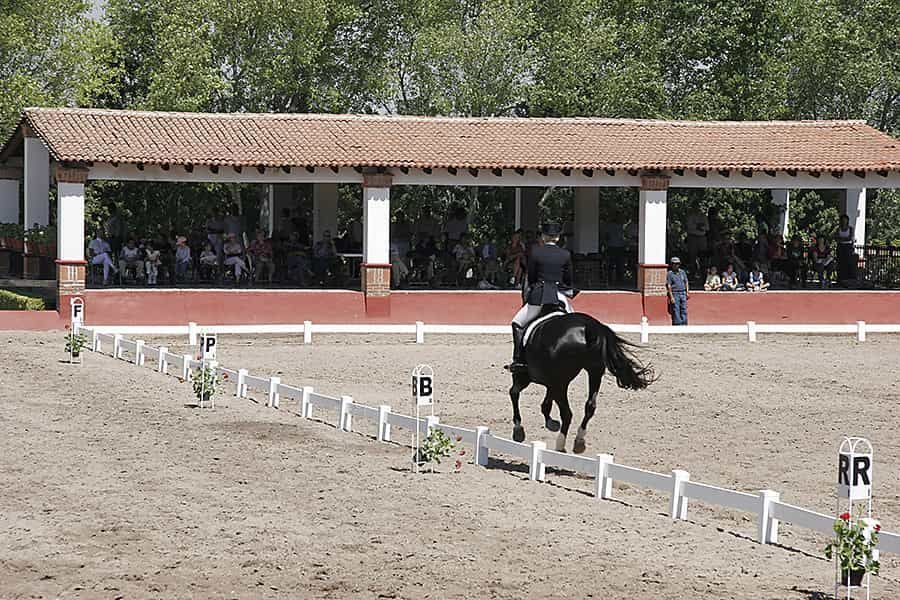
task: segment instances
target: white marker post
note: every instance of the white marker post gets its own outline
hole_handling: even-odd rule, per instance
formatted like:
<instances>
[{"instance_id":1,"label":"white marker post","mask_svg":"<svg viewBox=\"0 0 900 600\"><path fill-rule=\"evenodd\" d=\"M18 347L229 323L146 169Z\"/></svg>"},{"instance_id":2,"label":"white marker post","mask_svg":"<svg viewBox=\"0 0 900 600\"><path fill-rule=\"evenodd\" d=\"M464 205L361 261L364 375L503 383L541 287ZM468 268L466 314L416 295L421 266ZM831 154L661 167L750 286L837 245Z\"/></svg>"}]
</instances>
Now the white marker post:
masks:
<instances>
[{"instance_id":1,"label":"white marker post","mask_svg":"<svg viewBox=\"0 0 900 600\"><path fill-rule=\"evenodd\" d=\"M217 363L216 358L217 338L216 334L201 333L199 336L199 356L201 363L200 369L201 381L201 392L199 405L201 409L204 408L205 403L207 376L208 372L212 372L214 382L217 372ZM215 388L210 391L210 407L215 409Z\"/></svg>"},{"instance_id":2,"label":"white marker post","mask_svg":"<svg viewBox=\"0 0 900 600\"><path fill-rule=\"evenodd\" d=\"M70 299L70 316L71 320L69 337L70 336L70 357L69 364L75 364L74 340L75 336L79 334L79 330L84 324L84 302L83 298L77 296ZM77 364L82 364L82 359L81 352L79 351Z\"/></svg>"},{"instance_id":3,"label":"white marker post","mask_svg":"<svg viewBox=\"0 0 900 600\"><path fill-rule=\"evenodd\" d=\"M412 372L412 392L416 423L413 439L413 447L414 451L412 460L414 472L418 473L420 465L421 436L419 423L422 407L427 407L428 412L427 416L434 417L434 371L429 365L421 364L416 366Z\"/></svg>"},{"instance_id":4,"label":"white marker post","mask_svg":"<svg viewBox=\"0 0 900 600\"><path fill-rule=\"evenodd\" d=\"M849 517L848 522L861 518L867 524L865 535L867 540L876 522L871 519L872 505L872 495L873 449L871 444L867 439L858 437L844 437L839 448L837 482L837 514L847 513ZM842 573L840 565L840 558L835 552L835 598L844 597L848 599L852 598L852 589L861 588L865 590L865 598L870 598L870 573L866 573L859 585L851 585L849 573ZM864 508L854 511L854 502L864 501ZM878 549L873 551L873 560L878 560ZM843 585L847 595L839 594L839 589Z\"/></svg>"}]
</instances>

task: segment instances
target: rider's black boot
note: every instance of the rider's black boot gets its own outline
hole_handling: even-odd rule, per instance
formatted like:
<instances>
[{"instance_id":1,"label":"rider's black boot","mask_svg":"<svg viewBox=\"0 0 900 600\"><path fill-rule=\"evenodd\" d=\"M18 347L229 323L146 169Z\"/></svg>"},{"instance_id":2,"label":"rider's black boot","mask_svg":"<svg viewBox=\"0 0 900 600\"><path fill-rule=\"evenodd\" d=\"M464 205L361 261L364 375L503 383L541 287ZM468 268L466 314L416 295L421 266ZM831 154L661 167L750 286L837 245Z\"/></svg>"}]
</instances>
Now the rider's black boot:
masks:
<instances>
[{"instance_id":1,"label":"rider's black boot","mask_svg":"<svg viewBox=\"0 0 900 600\"><path fill-rule=\"evenodd\" d=\"M512 327L513 340L514 346L512 363L510 364L509 369L512 372L522 371L527 369L527 364L525 363L524 354L523 337L524 339L525 328L513 322Z\"/></svg>"}]
</instances>

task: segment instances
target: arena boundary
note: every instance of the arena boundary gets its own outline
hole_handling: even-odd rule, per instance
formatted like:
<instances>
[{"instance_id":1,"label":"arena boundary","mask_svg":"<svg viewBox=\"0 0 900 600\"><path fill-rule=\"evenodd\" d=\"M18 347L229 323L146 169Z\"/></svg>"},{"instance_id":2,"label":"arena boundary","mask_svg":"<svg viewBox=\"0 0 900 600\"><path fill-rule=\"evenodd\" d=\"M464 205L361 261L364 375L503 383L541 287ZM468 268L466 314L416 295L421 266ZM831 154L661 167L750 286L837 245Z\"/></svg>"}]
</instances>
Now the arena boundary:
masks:
<instances>
[{"instance_id":1,"label":"arena boundary","mask_svg":"<svg viewBox=\"0 0 900 600\"><path fill-rule=\"evenodd\" d=\"M223 334L303 334L305 344L312 344L314 334L383 334L414 335L416 343L424 343L426 334L475 335L509 335L509 325L473 325L429 324L419 321L409 324L328 324L305 321L297 324L200 325L194 322L183 325L110 325L95 324L90 326L91 331L107 334L174 335L188 335L190 345L195 345L200 332ZM877 324L861 321L845 324L768 324L752 321L736 324L670 326L651 325L644 316L639 324L607 324L616 333L639 334L641 343L648 344L652 335L671 335L718 334L747 335L749 342L756 342L758 334L854 334L859 342L865 341L868 333L900 333L900 324Z\"/></svg>"},{"instance_id":2,"label":"arena boundary","mask_svg":"<svg viewBox=\"0 0 900 600\"><path fill-rule=\"evenodd\" d=\"M668 516L674 520L686 520L689 499L756 515L757 541L761 544L777 544L779 527L782 522L828 535L832 535L835 517L782 502L779 492L767 489L752 493L728 489L692 480L688 471L674 469L668 475L617 463L611 454L599 454L592 457L548 450L544 442L521 443L493 434L488 427L465 428L441 423L435 415L419 419L395 412L387 405L372 407L357 402L350 396L331 396L318 393L310 386L299 387L283 384L279 377L263 377L252 375L245 369L231 369L216 365L218 376L227 375L236 398L249 398L250 392L259 392L267 407L280 409L282 400L295 401L297 406L295 414L310 420L320 411L332 414L340 431L355 432L353 416L370 422L373 438L380 442L391 442L394 427L427 434L430 429L437 428L472 449L473 463L486 468L491 451L523 460L528 465L530 481L545 481L547 466L565 469L593 478L593 494L596 499L612 499L613 481L620 481L669 495ZM98 327L77 327L91 340L84 348L102 354L109 343L111 358L127 361L137 366L147 366L147 359L154 363L154 370L189 381L194 368L200 368L203 363L190 355L171 354L165 346L153 347L140 340L126 339L122 333L101 332ZM879 534L878 551L900 554L900 534L882 530ZM151 333L169 333L155 330Z\"/></svg>"}]
</instances>

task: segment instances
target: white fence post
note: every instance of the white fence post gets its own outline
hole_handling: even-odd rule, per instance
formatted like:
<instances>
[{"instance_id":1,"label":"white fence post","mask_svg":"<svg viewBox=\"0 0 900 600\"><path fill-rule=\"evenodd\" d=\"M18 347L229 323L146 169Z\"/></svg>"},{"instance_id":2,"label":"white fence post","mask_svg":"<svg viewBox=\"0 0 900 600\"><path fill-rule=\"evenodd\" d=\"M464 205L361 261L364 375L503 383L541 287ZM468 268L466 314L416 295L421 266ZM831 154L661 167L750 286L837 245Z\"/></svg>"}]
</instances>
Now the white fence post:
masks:
<instances>
[{"instance_id":1,"label":"white fence post","mask_svg":"<svg viewBox=\"0 0 900 600\"><path fill-rule=\"evenodd\" d=\"M866 342L866 321L857 321L857 342Z\"/></svg>"},{"instance_id":2,"label":"white fence post","mask_svg":"<svg viewBox=\"0 0 900 600\"><path fill-rule=\"evenodd\" d=\"M673 487L670 502L669 513L671 518L676 520L680 519L683 520L687 518L687 497L684 496L684 483L689 481L690 477L689 473L683 470L674 469L672 472Z\"/></svg>"},{"instance_id":3,"label":"white fence post","mask_svg":"<svg viewBox=\"0 0 900 600\"><path fill-rule=\"evenodd\" d=\"M166 359L166 354L168 353L168 349L165 345L158 348L157 369L159 373L168 374L168 363Z\"/></svg>"},{"instance_id":4,"label":"white fence post","mask_svg":"<svg viewBox=\"0 0 900 600\"><path fill-rule=\"evenodd\" d=\"M144 352L143 348L145 344L145 341L140 339L135 341L135 349L134 364L140 366L144 365Z\"/></svg>"},{"instance_id":5,"label":"white fence post","mask_svg":"<svg viewBox=\"0 0 900 600\"><path fill-rule=\"evenodd\" d=\"M489 449L485 444L485 436L490 435L490 428L483 426L476 426L476 433L474 451L475 464L482 466L488 466Z\"/></svg>"},{"instance_id":6,"label":"white fence post","mask_svg":"<svg viewBox=\"0 0 900 600\"><path fill-rule=\"evenodd\" d=\"M599 499L610 499L612 496L612 485L613 481L609 476L609 467L614 461L613 455L607 454L598 454L596 458L597 460L597 471L595 481L595 497Z\"/></svg>"},{"instance_id":7,"label":"white fence post","mask_svg":"<svg viewBox=\"0 0 900 600\"><path fill-rule=\"evenodd\" d=\"M280 396L278 393L277 389L280 382L280 377L270 377L269 382L269 387L266 407L279 408L280 400Z\"/></svg>"},{"instance_id":8,"label":"white fence post","mask_svg":"<svg viewBox=\"0 0 900 600\"><path fill-rule=\"evenodd\" d=\"M248 374L248 369L239 369L238 371L237 378L235 396L239 398L246 397L245 388L245 379Z\"/></svg>"},{"instance_id":9,"label":"white fence post","mask_svg":"<svg viewBox=\"0 0 900 600\"><path fill-rule=\"evenodd\" d=\"M377 440L383 442L391 442L391 427L387 420L387 415L392 411L389 405L380 405L378 409L378 419Z\"/></svg>"},{"instance_id":10,"label":"white fence post","mask_svg":"<svg viewBox=\"0 0 900 600\"><path fill-rule=\"evenodd\" d=\"M301 416L305 418L312 418L312 404L310 400L310 397L313 392L313 388L309 386L304 386L302 389L302 394L301 398L300 411Z\"/></svg>"},{"instance_id":11,"label":"white fence post","mask_svg":"<svg viewBox=\"0 0 900 600\"><path fill-rule=\"evenodd\" d=\"M424 343L424 323L421 321L415 321L416 333L416 344L420 344Z\"/></svg>"},{"instance_id":12,"label":"white fence post","mask_svg":"<svg viewBox=\"0 0 900 600\"><path fill-rule=\"evenodd\" d=\"M113 349L113 358L118 359L121 357L121 346L122 334L114 334Z\"/></svg>"},{"instance_id":13,"label":"white fence post","mask_svg":"<svg viewBox=\"0 0 900 600\"><path fill-rule=\"evenodd\" d=\"M99 352L101 347L100 338L100 334L96 331L92 331L92 350L95 352Z\"/></svg>"},{"instance_id":14,"label":"white fence post","mask_svg":"<svg viewBox=\"0 0 900 600\"><path fill-rule=\"evenodd\" d=\"M304 327L303 331L304 339L304 344L312 344L312 322L307 320L308 321L304 321Z\"/></svg>"},{"instance_id":15,"label":"white fence post","mask_svg":"<svg viewBox=\"0 0 900 600\"><path fill-rule=\"evenodd\" d=\"M546 448L546 443L541 441L533 441L531 444L531 455L529 469L529 479L533 481L539 481L543 482L545 479L545 465L542 459L542 453Z\"/></svg>"},{"instance_id":16,"label":"white fence post","mask_svg":"<svg viewBox=\"0 0 900 600\"><path fill-rule=\"evenodd\" d=\"M649 324L647 316L642 316L640 326L640 342L643 344L649 344Z\"/></svg>"},{"instance_id":17,"label":"white fence post","mask_svg":"<svg viewBox=\"0 0 900 600\"><path fill-rule=\"evenodd\" d=\"M191 371L191 367L192 355L186 354L182 356L183 365L182 370L182 378L186 381L190 381L192 372Z\"/></svg>"},{"instance_id":18,"label":"white fence post","mask_svg":"<svg viewBox=\"0 0 900 600\"><path fill-rule=\"evenodd\" d=\"M757 342L757 330L755 321L748 321L747 324L748 338L749 342Z\"/></svg>"},{"instance_id":19,"label":"white fence post","mask_svg":"<svg viewBox=\"0 0 900 600\"><path fill-rule=\"evenodd\" d=\"M340 408L339 429L349 432L352 431L352 415L350 412L350 405L353 404L353 400L351 396L345 396L340 397Z\"/></svg>"},{"instance_id":20,"label":"white fence post","mask_svg":"<svg viewBox=\"0 0 900 600\"><path fill-rule=\"evenodd\" d=\"M196 346L198 342L198 337L197 339L198 331L198 326L196 322L189 322L188 327L189 345Z\"/></svg>"},{"instance_id":21,"label":"white fence post","mask_svg":"<svg viewBox=\"0 0 900 600\"><path fill-rule=\"evenodd\" d=\"M770 490L761 490L759 493L760 503L760 507L758 529L758 540L760 544L777 543L778 539L778 520L772 517L772 503L780 500L780 493Z\"/></svg>"}]
</instances>

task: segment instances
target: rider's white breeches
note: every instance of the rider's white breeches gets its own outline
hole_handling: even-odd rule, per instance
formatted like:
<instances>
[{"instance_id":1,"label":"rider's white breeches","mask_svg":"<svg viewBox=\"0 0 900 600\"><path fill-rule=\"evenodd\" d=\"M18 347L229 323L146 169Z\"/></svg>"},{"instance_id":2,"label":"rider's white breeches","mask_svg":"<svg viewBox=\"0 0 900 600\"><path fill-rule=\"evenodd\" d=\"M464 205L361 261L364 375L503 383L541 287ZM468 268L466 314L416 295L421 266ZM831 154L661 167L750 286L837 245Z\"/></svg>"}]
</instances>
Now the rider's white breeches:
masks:
<instances>
[{"instance_id":1,"label":"rider's white breeches","mask_svg":"<svg viewBox=\"0 0 900 600\"><path fill-rule=\"evenodd\" d=\"M516 314L512 322L522 327L526 326L538 316L542 310L542 306L536 306L525 304L521 308ZM574 312L568 297L559 292L558 293L559 302L563 304L567 313L571 313Z\"/></svg>"}]
</instances>

